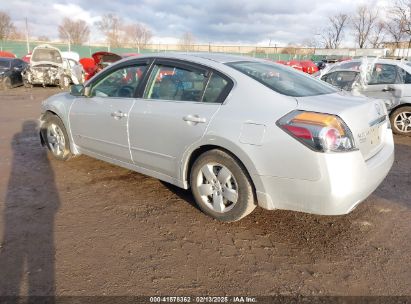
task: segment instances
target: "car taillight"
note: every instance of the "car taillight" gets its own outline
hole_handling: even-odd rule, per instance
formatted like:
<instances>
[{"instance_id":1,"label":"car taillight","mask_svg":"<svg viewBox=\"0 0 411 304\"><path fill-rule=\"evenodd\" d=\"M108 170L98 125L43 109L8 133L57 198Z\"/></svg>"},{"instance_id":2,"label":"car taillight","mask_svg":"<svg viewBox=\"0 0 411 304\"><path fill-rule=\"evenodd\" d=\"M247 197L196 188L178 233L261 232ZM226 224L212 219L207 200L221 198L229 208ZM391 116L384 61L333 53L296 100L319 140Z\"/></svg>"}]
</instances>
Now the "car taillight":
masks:
<instances>
[{"instance_id":1,"label":"car taillight","mask_svg":"<svg viewBox=\"0 0 411 304\"><path fill-rule=\"evenodd\" d=\"M296 110L282 117L277 123L278 126L286 132L313 150L320 152L343 152L356 150L352 134L347 125L338 117L339 116L321 113Z\"/></svg>"}]
</instances>

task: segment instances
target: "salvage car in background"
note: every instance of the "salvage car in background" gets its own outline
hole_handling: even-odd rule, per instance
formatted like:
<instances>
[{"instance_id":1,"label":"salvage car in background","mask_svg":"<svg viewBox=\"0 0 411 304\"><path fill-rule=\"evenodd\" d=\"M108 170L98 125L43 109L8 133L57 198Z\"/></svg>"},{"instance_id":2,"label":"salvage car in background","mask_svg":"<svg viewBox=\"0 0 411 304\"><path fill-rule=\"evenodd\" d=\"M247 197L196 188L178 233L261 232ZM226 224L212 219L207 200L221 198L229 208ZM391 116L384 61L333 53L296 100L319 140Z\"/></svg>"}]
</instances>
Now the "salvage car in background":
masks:
<instances>
[{"instance_id":1,"label":"salvage car in background","mask_svg":"<svg viewBox=\"0 0 411 304\"><path fill-rule=\"evenodd\" d=\"M35 84L39 84L44 86L49 85L57 85L64 89L69 87L72 81L69 72L64 68L62 55L59 49L47 44L37 46L33 50L30 59L30 65L22 72L24 86L29 87Z\"/></svg>"},{"instance_id":2,"label":"salvage car in background","mask_svg":"<svg viewBox=\"0 0 411 304\"><path fill-rule=\"evenodd\" d=\"M322 80L342 89L348 91L352 91L356 94L361 94L371 97L384 100L388 110L394 133L411 136L411 67L405 62L395 60L383 59L375 59L359 60L361 59L342 62L331 67L324 73L320 76Z\"/></svg>"},{"instance_id":3,"label":"salvage car in background","mask_svg":"<svg viewBox=\"0 0 411 304\"><path fill-rule=\"evenodd\" d=\"M85 79L85 72L83 66L79 62L79 54L75 52L62 52L63 60L63 68L65 69L67 76L68 74L71 80L71 83L76 84L80 84L84 83Z\"/></svg>"},{"instance_id":4,"label":"salvage car in background","mask_svg":"<svg viewBox=\"0 0 411 304\"><path fill-rule=\"evenodd\" d=\"M394 142L383 101L350 96L315 78L277 64L253 58L208 53L200 54L161 54L125 59L103 70L83 86L71 86L71 92L52 96L42 103L40 135L42 142L58 160L67 160L74 155L85 154L151 176L192 191L197 204L206 214L223 221L235 221L251 213L257 204L266 209L285 209L320 214L335 215L348 213L373 192L386 176L394 161Z\"/></svg>"},{"instance_id":5,"label":"salvage car in background","mask_svg":"<svg viewBox=\"0 0 411 304\"><path fill-rule=\"evenodd\" d=\"M0 51L0 58L16 58L15 54L12 53L7 51Z\"/></svg>"},{"instance_id":6,"label":"salvage car in background","mask_svg":"<svg viewBox=\"0 0 411 304\"><path fill-rule=\"evenodd\" d=\"M20 59L14 58L0 58L0 87L7 89L23 85L23 82L21 72L26 68L27 64Z\"/></svg>"},{"instance_id":7,"label":"salvage car in background","mask_svg":"<svg viewBox=\"0 0 411 304\"><path fill-rule=\"evenodd\" d=\"M92 54L92 58L84 58L80 59L80 62L83 66L85 73L85 80L89 80L91 78L97 73L109 65L113 63L122 59L123 57L114 53L102 51L100 51Z\"/></svg>"},{"instance_id":8,"label":"salvage car in background","mask_svg":"<svg viewBox=\"0 0 411 304\"><path fill-rule=\"evenodd\" d=\"M313 62L309 60L295 60L285 61L279 60L275 62L285 65L290 66L295 69L298 70L302 71L308 74L312 74L318 71L319 70L316 64Z\"/></svg>"}]
</instances>

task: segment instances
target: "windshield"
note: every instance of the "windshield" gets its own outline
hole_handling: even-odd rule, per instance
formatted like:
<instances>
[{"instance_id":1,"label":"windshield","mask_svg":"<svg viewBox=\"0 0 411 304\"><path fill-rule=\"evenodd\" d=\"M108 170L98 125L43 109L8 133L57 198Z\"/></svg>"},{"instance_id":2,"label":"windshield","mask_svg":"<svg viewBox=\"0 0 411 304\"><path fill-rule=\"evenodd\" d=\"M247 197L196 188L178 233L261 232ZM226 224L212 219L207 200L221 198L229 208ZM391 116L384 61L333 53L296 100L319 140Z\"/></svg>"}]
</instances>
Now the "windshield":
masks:
<instances>
[{"instance_id":1,"label":"windshield","mask_svg":"<svg viewBox=\"0 0 411 304\"><path fill-rule=\"evenodd\" d=\"M236 62L232 63L228 63L228 65L252 78L273 90L284 95L296 97L301 97L328 94L337 92L337 89L335 89L321 81L290 68L275 64L259 62Z\"/></svg>"},{"instance_id":2,"label":"windshield","mask_svg":"<svg viewBox=\"0 0 411 304\"><path fill-rule=\"evenodd\" d=\"M31 61L35 62L44 61L48 61L61 64L62 63L62 59L61 55L59 51L54 49L36 49L33 53L31 59Z\"/></svg>"},{"instance_id":3,"label":"windshield","mask_svg":"<svg viewBox=\"0 0 411 304\"><path fill-rule=\"evenodd\" d=\"M0 60L0 68L10 68L11 64L11 60Z\"/></svg>"}]
</instances>

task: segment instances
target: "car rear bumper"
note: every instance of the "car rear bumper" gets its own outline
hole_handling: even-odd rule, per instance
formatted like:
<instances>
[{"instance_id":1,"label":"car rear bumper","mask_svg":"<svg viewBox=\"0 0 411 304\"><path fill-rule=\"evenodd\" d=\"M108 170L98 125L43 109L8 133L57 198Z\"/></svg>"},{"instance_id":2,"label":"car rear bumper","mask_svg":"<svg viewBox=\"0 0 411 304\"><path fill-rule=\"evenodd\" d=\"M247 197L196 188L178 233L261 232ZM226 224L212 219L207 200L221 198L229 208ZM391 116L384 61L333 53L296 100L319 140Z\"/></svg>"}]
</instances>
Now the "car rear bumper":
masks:
<instances>
[{"instance_id":1,"label":"car rear bumper","mask_svg":"<svg viewBox=\"0 0 411 304\"><path fill-rule=\"evenodd\" d=\"M364 200L377 188L387 175L392 166L394 159L394 144L391 130L387 130L387 134L383 148L375 155L365 162L361 152L357 151L347 153L319 154L319 163L321 175L320 179L315 181L267 176L257 176L261 182L262 189L257 189L257 194L259 205L266 209L285 209L323 215L337 215L346 214L353 210L356 206Z\"/></svg>"}]
</instances>

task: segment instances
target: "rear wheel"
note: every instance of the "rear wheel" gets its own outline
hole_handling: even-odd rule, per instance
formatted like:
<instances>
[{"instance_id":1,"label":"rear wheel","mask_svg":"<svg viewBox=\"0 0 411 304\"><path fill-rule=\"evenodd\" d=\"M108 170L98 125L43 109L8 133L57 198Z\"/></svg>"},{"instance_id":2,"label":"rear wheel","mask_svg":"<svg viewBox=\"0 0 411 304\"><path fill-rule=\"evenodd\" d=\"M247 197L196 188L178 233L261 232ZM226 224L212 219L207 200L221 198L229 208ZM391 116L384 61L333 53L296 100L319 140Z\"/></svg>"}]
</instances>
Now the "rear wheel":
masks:
<instances>
[{"instance_id":1,"label":"rear wheel","mask_svg":"<svg viewBox=\"0 0 411 304\"><path fill-rule=\"evenodd\" d=\"M50 114L45 117L45 122L43 125L41 130L43 139L49 150L54 157L59 160L68 160L72 155L70 149L68 136L65 128L63 123L59 117L55 115Z\"/></svg>"},{"instance_id":2,"label":"rear wheel","mask_svg":"<svg viewBox=\"0 0 411 304\"><path fill-rule=\"evenodd\" d=\"M393 131L395 134L411 136L411 106L405 106L399 108L392 113L391 112L390 118Z\"/></svg>"},{"instance_id":3,"label":"rear wheel","mask_svg":"<svg viewBox=\"0 0 411 304\"><path fill-rule=\"evenodd\" d=\"M253 211L256 205L251 181L244 167L239 162L226 152L219 150L210 150L199 156L193 165L190 176L190 183L192 192L197 204L202 211L212 217L221 221L229 222L236 221L244 217Z\"/></svg>"}]
</instances>

